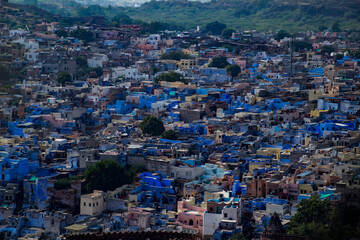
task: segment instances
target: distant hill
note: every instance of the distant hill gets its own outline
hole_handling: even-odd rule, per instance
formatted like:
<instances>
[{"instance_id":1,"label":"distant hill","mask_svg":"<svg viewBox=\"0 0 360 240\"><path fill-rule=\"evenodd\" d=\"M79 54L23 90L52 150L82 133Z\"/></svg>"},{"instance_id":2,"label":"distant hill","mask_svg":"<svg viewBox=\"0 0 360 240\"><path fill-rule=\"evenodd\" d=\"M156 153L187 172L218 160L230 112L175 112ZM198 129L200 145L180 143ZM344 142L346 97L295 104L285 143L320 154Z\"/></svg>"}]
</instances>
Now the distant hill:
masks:
<instances>
[{"instance_id":1,"label":"distant hill","mask_svg":"<svg viewBox=\"0 0 360 240\"><path fill-rule=\"evenodd\" d=\"M303 30L317 30L320 25L327 27L331 27L337 21L342 29L360 29L360 5L359 0L214 0L205 3L203 2L180 0L152 1L145 3L140 7L102 7L93 5L89 6L84 6L71 0L36 0L41 7L55 14L59 14L63 16L74 16L105 15L109 20L118 15L124 14L141 21L159 21L183 26L187 28L193 28L199 25L203 26L212 21L218 21L224 23L229 27L237 29L244 29L248 30L253 29L263 31L283 29L292 32ZM35 0L10 0L18 2Z\"/></svg>"},{"instance_id":2,"label":"distant hill","mask_svg":"<svg viewBox=\"0 0 360 240\"><path fill-rule=\"evenodd\" d=\"M1 4L0 5L0 23L4 23L8 24L11 28L15 29L17 28L21 28L25 29L27 27L32 28L36 24L43 23L41 22L57 21L59 18L46 11L42 9L35 6L29 5L24 5L12 3L0 0Z\"/></svg>"},{"instance_id":3,"label":"distant hill","mask_svg":"<svg viewBox=\"0 0 360 240\"><path fill-rule=\"evenodd\" d=\"M193 2L189 2L185 0L174 0L172 1L153 1L146 3L139 8L127 8L123 11L131 17L151 21L166 21L190 27L200 26L212 21L217 21L222 22L233 28L264 30L271 30L284 29L289 31L308 30L317 30L320 25L330 27L333 23L339 22L341 28L360 28L360 5L359 0L258 0L214 0L208 3Z\"/></svg>"}]
</instances>

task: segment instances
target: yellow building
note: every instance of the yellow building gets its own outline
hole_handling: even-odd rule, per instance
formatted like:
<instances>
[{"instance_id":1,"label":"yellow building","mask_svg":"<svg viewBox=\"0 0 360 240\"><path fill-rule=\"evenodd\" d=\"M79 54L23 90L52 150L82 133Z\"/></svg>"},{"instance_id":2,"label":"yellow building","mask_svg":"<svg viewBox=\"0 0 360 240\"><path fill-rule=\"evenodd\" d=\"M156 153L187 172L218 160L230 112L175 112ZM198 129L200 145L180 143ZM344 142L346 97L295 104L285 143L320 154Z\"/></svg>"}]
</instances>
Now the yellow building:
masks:
<instances>
[{"instance_id":1,"label":"yellow building","mask_svg":"<svg viewBox=\"0 0 360 240\"><path fill-rule=\"evenodd\" d=\"M178 67L182 69L189 68L194 68L198 67L197 59L181 59L178 63Z\"/></svg>"},{"instance_id":2,"label":"yellow building","mask_svg":"<svg viewBox=\"0 0 360 240\"><path fill-rule=\"evenodd\" d=\"M299 184L298 187L298 193L301 194L311 194L313 193L313 189L311 185L309 184Z\"/></svg>"}]
</instances>

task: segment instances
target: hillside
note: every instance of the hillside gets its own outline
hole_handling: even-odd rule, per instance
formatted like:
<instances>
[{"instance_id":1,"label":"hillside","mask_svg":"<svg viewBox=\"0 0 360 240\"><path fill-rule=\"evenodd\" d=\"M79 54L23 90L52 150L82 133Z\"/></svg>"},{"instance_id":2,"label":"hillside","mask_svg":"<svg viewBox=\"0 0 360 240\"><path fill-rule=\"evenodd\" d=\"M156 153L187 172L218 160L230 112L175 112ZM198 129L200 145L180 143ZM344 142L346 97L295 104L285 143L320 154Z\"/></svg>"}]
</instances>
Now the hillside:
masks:
<instances>
[{"instance_id":1,"label":"hillside","mask_svg":"<svg viewBox=\"0 0 360 240\"><path fill-rule=\"evenodd\" d=\"M26 26L31 29L35 24L41 23L45 21L49 22L50 21L57 21L58 18L40 8L33 6L23 5L11 3L4 3L0 8L0 23L4 23L8 24L11 28L15 29L20 28L26 28Z\"/></svg>"},{"instance_id":2,"label":"hillside","mask_svg":"<svg viewBox=\"0 0 360 240\"><path fill-rule=\"evenodd\" d=\"M139 8L128 8L123 12L134 18L150 21L168 21L188 27L194 27L197 25L204 25L209 22L216 21L226 23L229 27L245 29L270 30L284 29L289 31L308 30L315 30L321 25L330 26L335 22L339 22L342 28L360 28L360 3L356 0L338 0L340 1L308 0L299 1L293 0L284 1L278 0L273 1L267 0L223 0L213 1L209 3L190 2L183 0L177 0L175 1L160 2L154 1L150 2L143 5Z\"/></svg>"},{"instance_id":3,"label":"hillside","mask_svg":"<svg viewBox=\"0 0 360 240\"><path fill-rule=\"evenodd\" d=\"M134 19L149 22L154 21L158 21L175 24L189 28L193 28L199 25L203 26L212 21L218 21L224 23L229 27L237 29L254 29L262 31L284 29L291 32L302 30L317 30L320 25L331 27L335 22L339 22L341 29L360 29L360 5L358 0L258 0L214 0L206 3L186 0L158 1L153 0L144 4L140 7L117 7L113 6L105 7L101 7L96 5L84 6L71 0L37 0L39 6L54 14L59 14L63 16L74 16L105 15L109 20L117 15L125 14ZM25 0L12 0L15 2L20 2Z\"/></svg>"}]
</instances>

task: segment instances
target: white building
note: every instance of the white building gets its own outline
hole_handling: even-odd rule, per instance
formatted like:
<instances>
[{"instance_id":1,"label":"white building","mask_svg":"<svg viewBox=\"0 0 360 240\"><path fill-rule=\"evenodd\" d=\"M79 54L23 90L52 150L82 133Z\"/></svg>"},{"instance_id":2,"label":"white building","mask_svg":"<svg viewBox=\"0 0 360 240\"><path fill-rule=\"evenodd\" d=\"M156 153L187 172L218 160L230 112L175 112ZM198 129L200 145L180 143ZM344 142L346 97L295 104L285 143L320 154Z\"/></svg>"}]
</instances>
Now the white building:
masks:
<instances>
[{"instance_id":1,"label":"white building","mask_svg":"<svg viewBox=\"0 0 360 240\"><path fill-rule=\"evenodd\" d=\"M38 60L39 53L36 50L32 49L25 53L26 59L30 61L31 62L37 62Z\"/></svg>"},{"instance_id":2,"label":"white building","mask_svg":"<svg viewBox=\"0 0 360 240\"><path fill-rule=\"evenodd\" d=\"M276 204L271 203L267 203L266 206L266 210L267 214L271 216L275 213L279 214L280 216L284 216L286 212L286 205Z\"/></svg>"},{"instance_id":3,"label":"white building","mask_svg":"<svg viewBox=\"0 0 360 240\"><path fill-rule=\"evenodd\" d=\"M157 49L158 47L158 45L161 40L161 36L158 34L151 34L147 39L146 43L154 46L154 49Z\"/></svg>"},{"instance_id":4,"label":"white building","mask_svg":"<svg viewBox=\"0 0 360 240\"><path fill-rule=\"evenodd\" d=\"M150 112L152 113L156 113L166 111L168 106L171 102L172 101L166 100L162 100L164 101L159 101L155 103L151 103L151 107Z\"/></svg>"},{"instance_id":5,"label":"white building","mask_svg":"<svg viewBox=\"0 0 360 240\"><path fill-rule=\"evenodd\" d=\"M95 190L94 191L94 192L90 194L82 195L81 198L80 209L80 213L81 215L85 215L94 216L102 214L104 210L106 210L105 194L103 191Z\"/></svg>"},{"instance_id":6,"label":"white building","mask_svg":"<svg viewBox=\"0 0 360 240\"><path fill-rule=\"evenodd\" d=\"M203 168L199 167L195 167L177 166L171 166L170 169L170 177L172 178L176 178L192 180L197 178L205 173L205 171Z\"/></svg>"},{"instance_id":7,"label":"white building","mask_svg":"<svg viewBox=\"0 0 360 240\"><path fill-rule=\"evenodd\" d=\"M143 74L139 73L138 69L134 68L130 68L125 70L125 77L126 79L143 80L149 80L149 75L145 74Z\"/></svg>"},{"instance_id":8,"label":"white building","mask_svg":"<svg viewBox=\"0 0 360 240\"><path fill-rule=\"evenodd\" d=\"M108 61L108 57L106 55L102 54L97 54L92 57L87 59L87 61L88 67L92 68L101 67L101 68L103 67L103 63Z\"/></svg>"},{"instance_id":9,"label":"white building","mask_svg":"<svg viewBox=\"0 0 360 240\"><path fill-rule=\"evenodd\" d=\"M203 215L204 220L203 221L203 237L206 236L212 236L219 225L223 218L223 214L219 214L206 212Z\"/></svg>"}]
</instances>

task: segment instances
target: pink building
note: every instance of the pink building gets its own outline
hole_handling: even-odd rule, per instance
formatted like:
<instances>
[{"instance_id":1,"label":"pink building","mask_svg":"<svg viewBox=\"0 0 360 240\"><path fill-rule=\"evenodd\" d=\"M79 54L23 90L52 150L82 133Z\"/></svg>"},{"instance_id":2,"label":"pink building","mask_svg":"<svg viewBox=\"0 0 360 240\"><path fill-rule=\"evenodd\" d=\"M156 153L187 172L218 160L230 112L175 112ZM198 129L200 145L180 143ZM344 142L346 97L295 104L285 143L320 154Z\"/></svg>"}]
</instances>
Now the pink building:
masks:
<instances>
[{"instance_id":1,"label":"pink building","mask_svg":"<svg viewBox=\"0 0 360 240\"><path fill-rule=\"evenodd\" d=\"M178 201L178 216L176 221L175 224L176 224L183 227L182 228L187 230L187 231L195 233L198 232L202 235L203 229L203 215L206 210L207 209L195 206L194 207L195 200L194 198L190 198L190 200L188 200Z\"/></svg>"},{"instance_id":2,"label":"pink building","mask_svg":"<svg viewBox=\"0 0 360 240\"><path fill-rule=\"evenodd\" d=\"M128 212L126 212L124 217L127 225L130 226L136 226L138 230L145 230L150 227L150 219L152 215L152 213L143 208L128 208Z\"/></svg>"}]
</instances>

